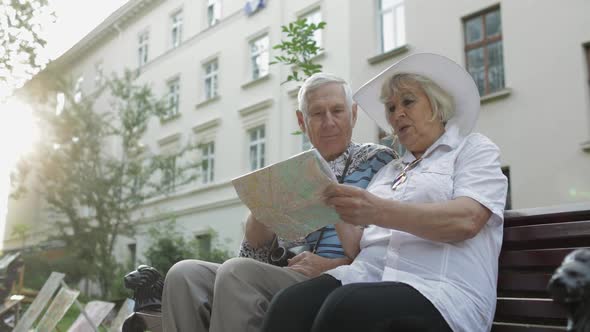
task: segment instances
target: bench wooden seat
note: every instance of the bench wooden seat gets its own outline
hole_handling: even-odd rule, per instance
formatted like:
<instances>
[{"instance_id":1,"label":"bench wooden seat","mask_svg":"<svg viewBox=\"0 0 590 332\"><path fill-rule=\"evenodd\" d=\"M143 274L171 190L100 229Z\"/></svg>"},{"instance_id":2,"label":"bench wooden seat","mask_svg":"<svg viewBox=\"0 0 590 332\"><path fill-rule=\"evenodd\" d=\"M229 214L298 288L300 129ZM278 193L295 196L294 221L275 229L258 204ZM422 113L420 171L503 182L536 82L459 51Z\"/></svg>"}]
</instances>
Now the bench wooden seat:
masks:
<instances>
[{"instance_id":1,"label":"bench wooden seat","mask_svg":"<svg viewBox=\"0 0 590 332\"><path fill-rule=\"evenodd\" d=\"M566 255L575 249L590 247L590 204L583 203L556 207L506 211L505 215L503 244L499 262L498 297L492 332L536 332L565 330L567 320L565 310L551 300L546 289L549 280Z\"/></svg>"}]
</instances>

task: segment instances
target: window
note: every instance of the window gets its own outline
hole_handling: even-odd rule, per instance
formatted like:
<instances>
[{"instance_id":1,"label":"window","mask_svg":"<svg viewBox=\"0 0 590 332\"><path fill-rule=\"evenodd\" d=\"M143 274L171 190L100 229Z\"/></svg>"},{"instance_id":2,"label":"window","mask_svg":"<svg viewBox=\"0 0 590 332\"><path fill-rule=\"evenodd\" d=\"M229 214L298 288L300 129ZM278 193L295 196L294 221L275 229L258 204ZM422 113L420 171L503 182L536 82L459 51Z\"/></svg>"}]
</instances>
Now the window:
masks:
<instances>
[{"instance_id":1,"label":"window","mask_svg":"<svg viewBox=\"0 0 590 332\"><path fill-rule=\"evenodd\" d=\"M95 64L95 87L97 88L101 87L104 82L104 78L103 65L102 61Z\"/></svg>"},{"instance_id":2,"label":"window","mask_svg":"<svg viewBox=\"0 0 590 332\"><path fill-rule=\"evenodd\" d=\"M406 151L406 150L404 146L400 144L399 140L393 141L393 136L389 135L383 130L379 128L378 136L379 142L379 144L389 147L391 147L395 154L396 153L400 158Z\"/></svg>"},{"instance_id":3,"label":"window","mask_svg":"<svg viewBox=\"0 0 590 332\"><path fill-rule=\"evenodd\" d=\"M496 7L465 19L464 22L465 53L467 69L474 79L481 95L486 95L503 89L505 85L504 78L503 52L500 7Z\"/></svg>"},{"instance_id":4,"label":"window","mask_svg":"<svg viewBox=\"0 0 590 332\"><path fill-rule=\"evenodd\" d=\"M210 142L205 144L201 147L202 157L201 165L202 171L201 173L202 179L203 184L214 182L214 151L215 153L214 146L214 142Z\"/></svg>"},{"instance_id":5,"label":"window","mask_svg":"<svg viewBox=\"0 0 590 332\"><path fill-rule=\"evenodd\" d=\"M82 85L84 81L84 77L83 76L79 76L74 87L74 100L77 104L78 103L83 99Z\"/></svg>"},{"instance_id":6,"label":"window","mask_svg":"<svg viewBox=\"0 0 590 332\"><path fill-rule=\"evenodd\" d=\"M265 160L265 130L264 126L260 126L249 131L250 143L249 141L250 166L250 170L255 170L264 167Z\"/></svg>"},{"instance_id":7,"label":"window","mask_svg":"<svg viewBox=\"0 0 590 332\"><path fill-rule=\"evenodd\" d=\"M584 46L585 47L585 51L587 64L587 69L588 75L587 77L589 86L590 88L590 43L589 43Z\"/></svg>"},{"instance_id":8,"label":"window","mask_svg":"<svg viewBox=\"0 0 590 332\"><path fill-rule=\"evenodd\" d=\"M509 210L512 209L511 198L511 189L510 168L507 166L501 168L503 173L506 177L508 182L508 186L506 200L505 210Z\"/></svg>"},{"instance_id":9,"label":"window","mask_svg":"<svg viewBox=\"0 0 590 332\"><path fill-rule=\"evenodd\" d=\"M263 0L245 0L246 3L244 8L246 15L250 16L252 15L261 9L265 7L265 1Z\"/></svg>"},{"instance_id":10,"label":"window","mask_svg":"<svg viewBox=\"0 0 590 332\"><path fill-rule=\"evenodd\" d=\"M252 70L252 79L256 79L264 76L268 74L269 70L269 39L268 35L265 35L256 39L255 39L250 42L250 54Z\"/></svg>"},{"instance_id":11,"label":"window","mask_svg":"<svg viewBox=\"0 0 590 332\"><path fill-rule=\"evenodd\" d=\"M180 44L182 40L182 26L183 24L182 11L177 12L171 16L171 44L172 48L178 47Z\"/></svg>"},{"instance_id":12,"label":"window","mask_svg":"<svg viewBox=\"0 0 590 332\"><path fill-rule=\"evenodd\" d=\"M305 19L307 24L316 24L316 25L322 22L321 12L319 8L303 16L302 18ZM323 30L319 29L314 32L313 38L316 42L316 46L321 47L322 47L322 31Z\"/></svg>"},{"instance_id":13,"label":"window","mask_svg":"<svg viewBox=\"0 0 590 332\"><path fill-rule=\"evenodd\" d=\"M162 169L161 168L162 174L162 184L165 190L169 192L174 191L176 183L176 155L172 155L167 157L163 160Z\"/></svg>"},{"instance_id":14,"label":"window","mask_svg":"<svg viewBox=\"0 0 590 332\"><path fill-rule=\"evenodd\" d=\"M406 43L405 36L405 23L404 0L378 0L379 27L380 41L380 51L384 53L401 46Z\"/></svg>"},{"instance_id":15,"label":"window","mask_svg":"<svg viewBox=\"0 0 590 332\"><path fill-rule=\"evenodd\" d=\"M211 251L211 238L212 238L211 234L208 233L204 234L196 235L196 239L198 248L198 258L203 259L208 259L210 255Z\"/></svg>"},{"instance_id":16,"label":"window","mask_svg":"<svg viewBox=\"0 0 590 332\"><path fill-rule=\"evenodd\" d=\"M211 99L217 96L218 82L218 63L217 59L215 59L203 65L204 73L204 92L205 100Z\"/></svg>"},{"instance_id":17,"label":"window","mask_svg":"<svg viewBox=\"0 0 590 332\"><path fill-rule=\"evenodd\" d=\"M207 18L208 26L212 26L216 24L217 24L221 17L221 4L220 0L208 0L207 11Z\"/></svg>"},{"instance_id":18,"label":"window","mask_svg":"<svg viewBox=\"0 0 590 332\"><path fill-rule=\"evenodd\" d=\"M136 259L137 247L135 243L131 243L133 244L128 244L128 248L131 265L132 266L136 266Z\"/></svg>"},{"instance_id":19,"label":"window","mask_svg":"<svg viewBox=\"0 0 590 332\"><path fill-rule=\"evenodd\" d=\"M180 79L178 78L172 80L167 83L168 87L168 97L167 95L168 103L168 112L167 116L169 117L179 114L179 101Z\"/></svg>"},{"instance_id":20,"label":"window","mask_svg":"<svg viewBox=\"0 0 590 332\"><path fill-rule=\"evenodd\" d=\"M141 32L138 37L138 67L142 67L144 65L148 62L148 53L149 33L147 31Z\"/></svg>"}]
</instances>

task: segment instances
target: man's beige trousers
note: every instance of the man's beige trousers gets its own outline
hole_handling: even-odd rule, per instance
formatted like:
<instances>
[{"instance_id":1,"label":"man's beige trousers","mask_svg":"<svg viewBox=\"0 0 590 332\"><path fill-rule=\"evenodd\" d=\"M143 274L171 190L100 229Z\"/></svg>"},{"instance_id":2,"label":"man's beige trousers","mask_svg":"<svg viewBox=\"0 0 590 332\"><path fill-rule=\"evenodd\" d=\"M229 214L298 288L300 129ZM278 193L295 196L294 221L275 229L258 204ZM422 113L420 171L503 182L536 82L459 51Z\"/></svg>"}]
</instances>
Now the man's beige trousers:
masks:
<instances>
[{"instance_id":1,"label":"man's beige trousers","mask_svg":"<svg viewBox=\"0 0 590 332\"><path fill-rule=\"evenodd\" d=\"M248 258L232 258L221 265L197 260L185 260L174 265L167 273L162 301L163 328L165 332L258 332L261 328L264 316L274 295L280 291L292 285L310 279L306 276L292 270L264 263Z\"/></svg>"}]
</instances>

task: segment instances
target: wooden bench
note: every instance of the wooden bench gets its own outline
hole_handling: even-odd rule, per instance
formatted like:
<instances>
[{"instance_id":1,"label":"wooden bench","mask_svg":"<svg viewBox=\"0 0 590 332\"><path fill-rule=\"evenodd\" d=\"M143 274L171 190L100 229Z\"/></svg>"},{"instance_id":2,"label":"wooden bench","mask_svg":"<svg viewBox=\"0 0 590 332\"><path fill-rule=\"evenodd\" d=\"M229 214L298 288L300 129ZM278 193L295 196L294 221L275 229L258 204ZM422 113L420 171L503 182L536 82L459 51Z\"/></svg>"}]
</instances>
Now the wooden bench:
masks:
<instances>
[{"instance_id":1,"label":"wooden bench","mask_svg":"<svg viewBox=\"0 0 590 332\"><path fill-rule=\"evenodd\" d=\"M568 253L578 248L590 248L590 203L554 207L516 210L510 210L505 213L503 244L499 262L498 291L498 299L492 332L553 332L566 330L566 312L562 307L552 301L546 289L549 279ZM160 313L136 313L155 331L161 331Z\"/></svg>"},{"instance_id":2,"label":"wooden bench","mask_svg":"<svg viewBox=\"0 0 590 332\"><path fill-rule=\"evenodd\" d=\"M590 204L585 203L565 206L507 211L505 215L503 244L499 262L498 297L493 332L553 332L566 329L566 311L552 301L546 289L549 280L566 255L577 248L590 247Z\"/></svg>"}]
</instances>

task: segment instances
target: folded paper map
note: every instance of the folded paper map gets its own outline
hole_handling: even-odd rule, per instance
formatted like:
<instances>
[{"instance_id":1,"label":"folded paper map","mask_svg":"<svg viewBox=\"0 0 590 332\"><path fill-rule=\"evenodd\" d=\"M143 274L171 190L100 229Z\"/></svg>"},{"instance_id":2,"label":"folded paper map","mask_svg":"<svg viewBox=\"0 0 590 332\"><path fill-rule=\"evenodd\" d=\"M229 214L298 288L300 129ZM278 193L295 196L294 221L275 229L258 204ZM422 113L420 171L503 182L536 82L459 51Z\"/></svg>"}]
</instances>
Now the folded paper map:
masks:
<instances>
[{"instance_id":1,"label":"folded paper map","mask_svg":"<svg viewBox=\"0 0 590 332\"><path fill-rule=\"evenodd\" d=\"M316 150L312 149L294 156L284 161L268 166L232 180L234 186L240 199L250 210L255 218L266 225L279 236L288 240L296 240L324 226L340 222L340 218L334 209L328 206L323 202L322 193L329 184L336 182L336 178L326 162Z\"/></svg>"}]
</instances>

